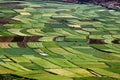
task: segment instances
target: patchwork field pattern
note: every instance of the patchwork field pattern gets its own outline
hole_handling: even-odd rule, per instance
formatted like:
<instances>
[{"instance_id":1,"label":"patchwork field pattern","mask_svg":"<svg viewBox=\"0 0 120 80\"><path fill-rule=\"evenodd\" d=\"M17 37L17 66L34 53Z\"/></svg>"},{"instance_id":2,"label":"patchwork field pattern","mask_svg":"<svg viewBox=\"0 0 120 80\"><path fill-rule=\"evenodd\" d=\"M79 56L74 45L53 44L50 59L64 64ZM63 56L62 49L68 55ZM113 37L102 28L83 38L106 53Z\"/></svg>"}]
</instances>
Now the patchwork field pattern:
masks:
<instances>
[{"instance_id":1,"label":"patchwork field pattern","mask_svg":"<svg viewBox=\"0 0 120 80\"><path fill-rule=\"evenodd\" d=\"M119 80L120 78L120 11L110 10L103 7L90 4L77 4L67 3L52 1L31 1L14 1L0 0L0 79L14 80Z\"/></svg>"}]
</instances>

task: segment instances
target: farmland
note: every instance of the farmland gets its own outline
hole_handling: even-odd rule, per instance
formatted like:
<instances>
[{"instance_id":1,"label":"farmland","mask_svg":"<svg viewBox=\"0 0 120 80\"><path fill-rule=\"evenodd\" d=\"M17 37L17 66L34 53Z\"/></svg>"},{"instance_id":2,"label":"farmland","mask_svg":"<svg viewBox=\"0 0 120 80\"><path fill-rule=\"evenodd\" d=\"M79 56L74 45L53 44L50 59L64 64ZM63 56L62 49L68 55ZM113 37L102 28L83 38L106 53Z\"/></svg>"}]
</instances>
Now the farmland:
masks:
<instances>
[{"instance_id":1,"label":"farmland","mask_svg":"<svg viewBox=\"0 0 120 80\"><path fill-rule=\"evenodd\" d=\"M0 0L0 80L120 80L120 11L113 10L102 7L97 5L89 4L80 4L68 3L55 1L25 0L27 1Z\"/></svg>"}]
</instances>

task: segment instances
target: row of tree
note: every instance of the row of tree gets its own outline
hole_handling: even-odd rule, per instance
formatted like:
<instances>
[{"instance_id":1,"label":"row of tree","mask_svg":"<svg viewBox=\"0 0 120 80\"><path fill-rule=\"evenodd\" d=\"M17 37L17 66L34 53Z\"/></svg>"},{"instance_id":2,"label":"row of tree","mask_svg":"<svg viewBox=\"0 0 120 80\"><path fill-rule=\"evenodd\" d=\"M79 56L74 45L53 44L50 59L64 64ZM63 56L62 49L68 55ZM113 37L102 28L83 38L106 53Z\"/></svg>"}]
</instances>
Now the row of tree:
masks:
<instances>
[{"instance_id":1,"label":"row of tree","mask_svg":"<svg viewBox=\"0 0 120 80\"><path fill-rule=\"evenodd\" d=\"M114 1L119 3L120 1L120 0L62 0L62 1L75 2L85 3L85 2L89 3L87 2L92 3L103 3L111 1Z\"/></svg>"}]
</instances>

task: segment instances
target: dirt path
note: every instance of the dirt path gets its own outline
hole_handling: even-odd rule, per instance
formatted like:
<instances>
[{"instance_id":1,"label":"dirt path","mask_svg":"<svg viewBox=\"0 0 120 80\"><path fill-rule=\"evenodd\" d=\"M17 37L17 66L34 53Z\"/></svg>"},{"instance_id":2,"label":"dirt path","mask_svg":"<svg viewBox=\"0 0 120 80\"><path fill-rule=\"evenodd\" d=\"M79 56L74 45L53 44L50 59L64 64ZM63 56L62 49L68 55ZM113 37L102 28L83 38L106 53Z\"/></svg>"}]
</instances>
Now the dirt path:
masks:
<instances>
[{"instance_id":1,"label":"dirt path","mask_svg":"<svg viewBox=\"0 0 120 80\"><path fill-rule=\"evenodd\" d=\"M102 77L102 75L93 71L94 70L88 69L87 69L90 73L98 77Z\"/></svg>"}]
</instances>

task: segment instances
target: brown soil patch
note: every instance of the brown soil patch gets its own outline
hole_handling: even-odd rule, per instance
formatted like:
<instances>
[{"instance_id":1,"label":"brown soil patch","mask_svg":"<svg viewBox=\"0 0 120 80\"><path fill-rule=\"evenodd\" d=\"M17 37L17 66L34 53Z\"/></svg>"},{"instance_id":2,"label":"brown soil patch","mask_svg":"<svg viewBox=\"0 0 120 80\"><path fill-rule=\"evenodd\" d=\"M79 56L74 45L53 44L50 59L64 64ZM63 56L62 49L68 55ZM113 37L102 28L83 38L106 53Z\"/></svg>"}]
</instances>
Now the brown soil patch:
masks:
<instances>
[{"instance_id":1,"label":"brown soil patch","mask_svg":"<svg viewBox=\"0 0 120 80\"><path fill-rule=\"evenodd\" d=\"M39 41L37 40L41 37L35 36L31 36L29 37L24 37L24 41L22 42L34 42Z\"/></svg>"},{"instance_id":2,"label":"brown soil patch","mask_svg":"<svg viewBox=\"0 0 120 80\"><path fill-rule=\"evenodd\" d=\"M0 24L5 24L9 23L10 19L2 19L1 17L0 22Z\"/></svg>"},{"instance_id":3,"label":"brown soil patch","mask_svg":"<svg viewBox=\"0 0 120 80\"><path fill-rule=\"evenodd\" d=\"M0 24L7 24L16 22L20 22L19 21L11 19L10 19L12 16L9 18L0 18Z\"/></svg>"},{"instance_id":4,"label":"brown soil patch","mask_svg":"<svg viewBox=\"0 0 120 80\"><path fill-rule=\"evenodd\" d=\"M13 37L9 37L5 36L7 37L0 37L0 42L37 42L40 37L41 36L19 36Z\"/></svg>"},{"instance_id":5,"label":"brown soil patch","mask_svg":"<svg viewBox=\"0 0 120 80\"><path fill-rule=\"evenodd\" d=\"M89 39L88 43L91 44L105 44L105 41L102 39Z\"/></svg>"},{"instance_id":6,"label":"brown soil patch","mask_svg":"<svg viewBox=\"0 0 120 80\"><path fill-rule=\"evenodd\" d=\"M0 42L11 42L13 39L13 37L0 37Z\"/></svg>"},{"instance_id":7,"label":"brown soil patch","mask_svg":"<svg viewBox=\"0 0 120 80\"><path fill-rule=\"evenodd\" d=\"M27 47L27 42L17 42L17 45L21 48L27 48L28 46Z\"/></svg>"},{"instance_id":8,"label":"brown soil patch","mask_svg":"<svg viewBox=\"0 0 120 80\"><path fill-rule=\"evenodd\" d=\"M113 40L112 43L116 44L120 44L120 39L116 40Z\"/></svg>"}]
</instances>

